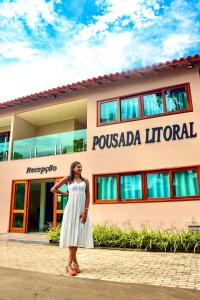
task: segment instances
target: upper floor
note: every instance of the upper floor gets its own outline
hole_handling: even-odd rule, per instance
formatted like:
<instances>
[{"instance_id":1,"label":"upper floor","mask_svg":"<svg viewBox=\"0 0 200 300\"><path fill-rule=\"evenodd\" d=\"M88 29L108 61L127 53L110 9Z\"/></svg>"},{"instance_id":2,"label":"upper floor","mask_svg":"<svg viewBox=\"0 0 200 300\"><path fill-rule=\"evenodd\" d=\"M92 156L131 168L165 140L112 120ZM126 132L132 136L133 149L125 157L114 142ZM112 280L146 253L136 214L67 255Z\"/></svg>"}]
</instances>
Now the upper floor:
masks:
<instances>
[{"instance_id":1,"label":"upper floor","mask_svg":"<svg viewBox=\"0 0 200 300\"><path fill-rule=\"evenodd\" d=\"M99 150L106 147L105 135L111 135L115 133L119 138L115 143L124 146L125 141L120 144L120 133L129 130L137 135L137 129L141 131L140 139L148 137L142 137L143 134L147 134L146 128L161 127L163 132L167 125L173 126L177 121L190 124L200 114L199 93L200 82L199 75L200 56L196 56L130 71L108 75L51 90L6 102L0 104L0 161L42 157L52 155L59 155L76 152Z\"/></svg>"}]
</instances>

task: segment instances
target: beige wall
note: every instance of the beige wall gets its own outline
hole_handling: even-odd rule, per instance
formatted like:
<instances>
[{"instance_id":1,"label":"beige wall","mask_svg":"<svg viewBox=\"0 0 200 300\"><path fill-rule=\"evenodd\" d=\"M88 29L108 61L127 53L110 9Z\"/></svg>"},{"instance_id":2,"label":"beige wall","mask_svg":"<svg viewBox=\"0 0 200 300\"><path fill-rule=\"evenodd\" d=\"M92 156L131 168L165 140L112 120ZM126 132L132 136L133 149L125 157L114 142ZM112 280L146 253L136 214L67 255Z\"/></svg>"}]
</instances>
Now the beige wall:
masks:
<instances>
[{"instance_id":1,"label":"beige wall","mask_svg":"<svg viewBox=\"0 0 200 300\"><path fill-rule=\"evenodd\" d=\"M13 135L13 140L17 140L21 139L28 138L32 137L36 135L36 130L37 130L36 126L27 121L16 115L14 117Z\"/></svg>"},{"instance_id":2,"label":"beige wall","mask_svg":"<svg viewBox=\"0 0 200 300\"><path fill-rule=\"evenodd\" d=\"M83 167L83 175L89 179L90 183L90 187L91 203L93 199L93 190L92 175L97 174L158 169L163 168L170 168L186 166L200 165L200 126L199 117L200 113L199 84L199 76L198 69L194 68L189 70L181 68L180 70L164 72L159 74L139 79L124 80L120 83L112 83L104 87L91 88L84 96L88 98L87 109L87 118L88 148L87 152L67 154L16 161L0 162L0 191L3 191L0 196L0 232L6 232L8 229L11 187L11 181L15 179L24 179L63 176L68 172L72 161L77 160L81 162ZM193 112L165 116L98 127L96 125L96 106L97 100L113 97L131 94L162 87L178 84L190 81L193 105ZM144 224L148 224L151 227L163 227L168 228L174 226L180 228L186 228L193 220L200 224L200 201L172 201L172 202L105 204L91 204L89 213L92 223L110 222L124 226L130 222L134 227L139 228ZM180 125L184 123L194 122L194 128L198 135L197 138L191 139L167 142L163 140L159 143L151 144L144 144L144 133L146 128L178 124ZM92 150L93 136L105 134L125 132L129 130L135 131L139 129L143 143L140 145L118 148L102 149ZM47 166L52 163L58 167L56 172L50 173L48 175L26 174L26 167L32 167ZM20 126L20 122L17 121L15 129L15 135L19 134ZM74 102L75 96L71 95Z\"/></svg>"},{"instance_id":3,"label":"beige wall","mask_svg":"<svg viewBox=\"0 0 200 300\"><path fill-rule=\"evenodd\" d=\"M74 127L75 125L74 130L80 130L85 128L84 124L83 124L79 121L77 119L73 120L75 121Z\"/></svg>"},{"instance_id":4,"label":"beige wall","mask_svg":"<svg viewBox=\"0 0 200 300\"><path fill-rule=\"evenodd\" d=\"M82 124L82 123L75 119L72 119L59 122L50 123L45 125L37 126L27 121L16 115L14 119L14 132L13 136L15 140L32 137L37 136L47 135L62 132L66 132L81 129L86 127ZM4 131L6 131L5 129L6 127L1 131L0 127L0 132Z\"/></svg>"},{"instance_id":5,"label":"beige wall","mask_svg":"<svg viewBox=\"0 0 200 300\"><path fill-rule=\"evenodd\" d=\"M7 127L0 127L0 133L10 131L10 126L5 126Z\"/></svg>"},{"instance_id":6,"label":"beige wall","mask_svg":"<svg viewBox=\"0 0 200 300\"><path fill-rule=\"evenodd\" d=\"M75 127L75 122L72 118L72 120L67 120L59 122L52 123L40 126L37 127L37 131L36 134L37 136L44 135L52 134L62 132L73 131Z\"/></svg>"}]
</instances>

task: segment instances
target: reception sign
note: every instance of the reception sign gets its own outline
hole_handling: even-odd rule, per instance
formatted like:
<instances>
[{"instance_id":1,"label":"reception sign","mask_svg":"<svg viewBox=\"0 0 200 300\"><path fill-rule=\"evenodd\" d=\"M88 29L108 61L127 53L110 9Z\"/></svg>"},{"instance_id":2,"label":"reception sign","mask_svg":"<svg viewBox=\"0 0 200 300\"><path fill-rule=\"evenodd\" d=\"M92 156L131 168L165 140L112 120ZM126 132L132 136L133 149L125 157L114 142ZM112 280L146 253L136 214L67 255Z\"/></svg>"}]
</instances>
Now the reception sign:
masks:
<instances>
[{"instance_id":1,"label":"reception sign","mask_svg":"<svg viewBox=\"0 0 200 300\"><path fill-rule=\"evenodd\" d=\"M38 173L43 174L43 173L47 174L47 172L57 171L55 170L57 170L57 166L51 165L47 166L39 167L35 168L27 167L26 173Z\"/></svg>"}]
</instances>

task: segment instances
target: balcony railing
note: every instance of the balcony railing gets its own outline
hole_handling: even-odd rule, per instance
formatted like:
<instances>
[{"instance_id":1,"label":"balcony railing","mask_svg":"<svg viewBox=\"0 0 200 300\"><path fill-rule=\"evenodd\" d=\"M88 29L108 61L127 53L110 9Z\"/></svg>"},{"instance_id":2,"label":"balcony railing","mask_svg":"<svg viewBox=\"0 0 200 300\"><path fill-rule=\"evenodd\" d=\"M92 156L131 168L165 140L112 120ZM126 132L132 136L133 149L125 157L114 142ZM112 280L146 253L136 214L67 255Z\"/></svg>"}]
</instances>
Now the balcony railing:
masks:
<instances>
[{"instance_id":1,"label":"balcony railing","mask_svg":"<svg viewBox=\"0 0 200 300\"><path fill-rule=\"evenodd\" d=\"M3 161L8 160L8 156L9 142L3 142L5 143L0 143L0 161Z\"/></svg>"},{"instance_id":2,"label":"balcony railing","mask_svg":"<svg viewBox=\"0 0 200 300\"><path fill-rule=\"evenodd\" d=\"M83 129L79 130L55 134L40 136L25 139L21 140L17 140L13 142L12 159L21 159L25 158L38 157L68 153L78 152L87 150L87 129Z\"/></svg>"}]
</instances>

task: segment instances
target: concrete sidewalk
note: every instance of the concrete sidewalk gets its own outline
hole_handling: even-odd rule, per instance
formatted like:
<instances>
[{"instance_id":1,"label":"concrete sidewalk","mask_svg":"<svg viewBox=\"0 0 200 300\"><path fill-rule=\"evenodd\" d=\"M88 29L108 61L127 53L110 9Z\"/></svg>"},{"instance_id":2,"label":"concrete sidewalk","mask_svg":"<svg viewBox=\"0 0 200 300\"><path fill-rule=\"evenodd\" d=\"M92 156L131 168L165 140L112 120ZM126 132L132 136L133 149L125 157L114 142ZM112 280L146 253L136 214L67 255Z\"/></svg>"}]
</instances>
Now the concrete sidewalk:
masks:
<instances>
[{"instance_id":1,"label":"concrete sidewalk","mask_svg":"<svg viewBox=\"0 0 200 300\"><path fill-rule=\"evenodd\" d=\"M133 300L131 299L140 300L200 300L200 291L195 290L174 288L160 287L138 284L120 283L98 280L81 279L77 277L60 276L56 275L27 271L5 268L0 267L0 300L30 300L34 299L41 300L106 300Z\"/></svg>"}]
</instances>

